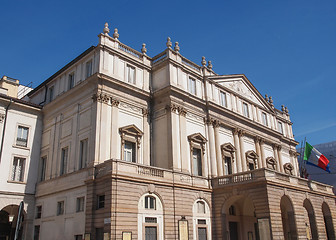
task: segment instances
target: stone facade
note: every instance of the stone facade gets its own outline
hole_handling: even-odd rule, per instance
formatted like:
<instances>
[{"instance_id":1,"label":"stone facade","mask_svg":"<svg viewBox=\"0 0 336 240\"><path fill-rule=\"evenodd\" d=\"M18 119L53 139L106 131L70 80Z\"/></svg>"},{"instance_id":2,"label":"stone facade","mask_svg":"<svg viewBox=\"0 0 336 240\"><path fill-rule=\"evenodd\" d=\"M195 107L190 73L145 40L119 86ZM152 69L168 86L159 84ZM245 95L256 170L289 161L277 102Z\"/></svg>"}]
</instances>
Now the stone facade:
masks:
<instances>
[{"instance_id":1,"label":"stone facade","mask_svg":"<svg viewBox=\"0 0 336 240\"><path fill-rule=\"evenodd\" d=\"M327 231L331 240L334 235L334 222L336 210L331 186L300 179L291 121L286 106L279 110L274 107L272 97L263 97L244 75L218 75L213 71L211 61L206 62L204 56L200 66L182 56L177 41L174 48L169 37L164 51L152 58L147 55L146 44L139 52L120 42L117 28L111 37L106 23L103 33L99 35L99 44L87 50L28 94L30 102L43 105L43 126L40 158L45 160L44 176L36 186L35 211L40 211L42 215L34 220L35 239L232 239L306 239L308 235L317 232L319 239L326 239Z\"/></svg>"}]
</instances>

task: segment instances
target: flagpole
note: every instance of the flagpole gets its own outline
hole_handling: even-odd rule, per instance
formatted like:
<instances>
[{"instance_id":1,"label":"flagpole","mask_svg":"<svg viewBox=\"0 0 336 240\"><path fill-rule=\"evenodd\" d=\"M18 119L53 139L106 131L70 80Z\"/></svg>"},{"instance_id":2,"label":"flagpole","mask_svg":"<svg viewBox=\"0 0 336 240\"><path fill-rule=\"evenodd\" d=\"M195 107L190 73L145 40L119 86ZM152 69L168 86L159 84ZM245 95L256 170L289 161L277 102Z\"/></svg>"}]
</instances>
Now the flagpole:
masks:
<instances>
[{"instance_id":1,"label":"flagpole","mask_svg":"<svg viewBox=\"0 0 336 240\"><path fill-rule=\"evenodd\" d=\"M301 165L300 170L300 175L303 179L304 178L303 174L303 170L305 166L304 165L304 159L303 161L304 155L303 156L304 152L304 151L306 143L306 136L304 140L304 145L303 145L301 140L301 150L300 154L301 158L301 162L300 167Z\"/></svg>"}]
</instances>

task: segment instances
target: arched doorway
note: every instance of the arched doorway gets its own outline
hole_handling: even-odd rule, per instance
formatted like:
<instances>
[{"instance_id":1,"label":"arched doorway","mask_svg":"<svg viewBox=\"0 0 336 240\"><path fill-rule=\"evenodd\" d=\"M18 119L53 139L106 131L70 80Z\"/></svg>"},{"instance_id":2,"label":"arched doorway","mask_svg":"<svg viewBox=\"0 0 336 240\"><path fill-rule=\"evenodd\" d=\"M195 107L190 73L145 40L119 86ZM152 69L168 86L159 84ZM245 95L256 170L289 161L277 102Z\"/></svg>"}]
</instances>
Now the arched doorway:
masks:
<instances>
[{"instance_id":1,"label":"arched doorway","mask_svg":"<svg viewBox=\"0 0 336 240\"><path fill-rule=\"evenodd\" d=\"M14 239L16 224L17 223L19 206L17 205L9 205L5 207L0 211L0 240L10 240ZM19 237L20 235L21 237L22 231L21 229ZM19 239L21 239L20 236Z\"/></svg>"},{"instance_id":2,"label":"arched doorway","mask_svg":"<svg viewBox=\"0 0 336 240\"><path fill-rule=\"evenodd\" d=\"M316 222L315 215L313 207L311 203L308 199L305 199L303 203L303 205L306 210L305 214L306 220L305 224L306 228L307 239L318 239L318 234Z\"/></svg>"},{"instance_id":3,"label":"arched doorway","mask_svg":"<svg viewBox=\"0 0 336 240\"><path fill-rule=\"evenodd\" d=\"M257 224L257 219L255 213L255 208L253 202L249 196L245 196L239 195L241 196L234 196L228 199L224 204L222 208L222 232L223 238L228 240L249 239L259 239L259 236Z\"/></svg>"},{"instance_id":4,"label":"arched doorway","mask_svg":"<svg viewBox=\"0 0 336 240\"><path fill-rule=\"evenodd\" d=\"M297 231L295 217L294 213L294 209L290 199L286 196L283 196L281 199L280 204L282 221L284 238L286 240L293 240L297 239Z\"/></svg>"},{"instance_id":5,"label":"arched doorway","mask_svg":"<svg viewBox=\"0 0 336 240\"><path fill-rule=\"evenodd\" d=\"M211 229L210 212L210 208L207 202L203 199L197 199L193 205L193 239L200 240L211 240Z\"/></svg>"},{"instance_id":6,"label":"arched doorway","mask_svg":"<svg viewBox=\"0 0 336 240\"><path fill-rule=\"evenodd\" d=\"M328 205L325 201L322 205L322 209L324 220L325 227L326 231L327 238L328 240L335 239L335 234L333 224L333 222L329 206Z\"/></svg>"},{"instance_id":7,"label":"arched doorway","mask_svg":"<svg viewBox=\"0 0 336 240\"><path fill-rule=\"evenodd\" d=\"M163 206L162 202L160 198L157 194L153 193L146 193L140 197L138 204L138 239L149 240L164 240L164 234L163 230L164 228L163 223L164 225L163 216Z\"/></svg>"}]
</instances>

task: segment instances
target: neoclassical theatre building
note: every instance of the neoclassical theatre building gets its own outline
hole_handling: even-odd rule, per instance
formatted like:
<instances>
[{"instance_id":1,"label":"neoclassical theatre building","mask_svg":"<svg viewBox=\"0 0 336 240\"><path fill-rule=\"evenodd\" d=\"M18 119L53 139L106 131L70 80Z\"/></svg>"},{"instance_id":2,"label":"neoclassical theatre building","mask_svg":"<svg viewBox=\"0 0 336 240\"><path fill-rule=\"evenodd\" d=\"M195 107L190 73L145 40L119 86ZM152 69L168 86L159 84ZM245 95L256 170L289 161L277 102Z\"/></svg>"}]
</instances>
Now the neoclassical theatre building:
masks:
<instances>
[{"instance_id":1,"label":"neoclassical theatre building","mask_svg":"<svg viewBox=\"0 0 336 240\"><path fill-rule=\"evenodd\" d=\"M169 37L164 51L153 57L148 57L145 43L139 52L120 42L117 28L111 33L106 23L97 46L91 47L29 93L26 100L33 104L42 106L43 119L40 156L35 195L35 208L33 226L26 239L67 239L104 240L109 239L138 240L167 239L194 240L239 239L243 240L294 239L335 239L336 213L335 198L331 186L300 178L297 160L296 144L287 108L276 109L271 97L263 97L245 75L219 75L213 71L211 62L202 58L200 66L181 55L178 43L173 44Z\"/></svg>"}]
</instances>

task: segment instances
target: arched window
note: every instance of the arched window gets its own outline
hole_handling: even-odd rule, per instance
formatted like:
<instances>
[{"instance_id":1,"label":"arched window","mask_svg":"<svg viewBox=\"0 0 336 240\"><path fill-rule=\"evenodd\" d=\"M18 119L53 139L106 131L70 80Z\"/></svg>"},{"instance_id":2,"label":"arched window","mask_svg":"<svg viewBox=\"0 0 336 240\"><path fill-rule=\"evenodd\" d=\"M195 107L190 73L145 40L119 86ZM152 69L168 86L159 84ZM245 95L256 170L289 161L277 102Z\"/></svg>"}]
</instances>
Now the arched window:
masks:
<instances>
[{"instance_id":1,"label":"arched window","mask_svg":"<svg viewBox=\"0 0 336 240\"><path fill-rule=\"evenodd\" d=\"M267 157L266 160L266 165L268 169L277 170L277 164L276 160L272 157Z\"/></svg>"},{"instance_id":2,"label":"arched window","mask_svg":"<svg viewBox=\"0 0 336 240\"><path fill-rule=\"evenodd\" d=\"M211 232L210 211L209 204L208 206L207 202L202 199L197 199L193 206L193 220L194 238L192 239L202 240L208 240Z\"/></svg>"},{"instance_id":3,"label":"arched window","mask_svg":"<svg viewBox=\"0 0 336 240\"><path fill-rule=\"evenodd\" d=\"M229 175L233 173L233 166L234 158L234 154L236 150L236 149L231 143L227 143L222 145L221 144L221 149L223 161L224 175Z\"/></svg>"},{"instance_id":4,"label":"arched window","mask_svg":"<svg viewBox=\"0 0 336 240\"><path fill-rule=\"evenodd\" d=\"M152 196L145 196L145 209L154 209L155 211L156 207L156 198Z\"/></svg>"},{"instance_id":5,"label":"arched window","mask_svg":"<svg viewBox=\"0 0 336 240\"><path fill-rule=\"evenodd\" d=\"M246 152L246 158L247 166L249 170L253 170L258 168L257 163L257 161L258 155L252 150Z\"/></svg>"},{"instance_id":6,"label":"arched window","mask_svg":"<svg viewBox=\"0 0 336 240\"><path fill-rule=\"evenodd\" d=\"M138 207L138 239L152 239L157 240L155 239L163 240L163 206L161 201L159 197L155 194L151 193L147 193L142 196L139 200Z\"/></svg>"}]
</instances>

